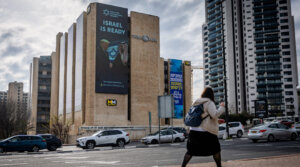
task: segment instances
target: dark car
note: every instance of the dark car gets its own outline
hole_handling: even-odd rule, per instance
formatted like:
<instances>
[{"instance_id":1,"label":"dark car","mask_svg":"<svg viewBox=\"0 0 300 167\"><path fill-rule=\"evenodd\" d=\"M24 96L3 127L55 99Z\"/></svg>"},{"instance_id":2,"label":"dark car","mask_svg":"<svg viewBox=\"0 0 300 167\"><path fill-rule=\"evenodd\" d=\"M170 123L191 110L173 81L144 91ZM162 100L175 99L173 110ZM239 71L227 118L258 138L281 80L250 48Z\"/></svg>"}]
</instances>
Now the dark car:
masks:
<instances>
[{"instance_id":1,"label":"dark car","mask_svg":"<svg viewBox=\"0 0 300 167\"><path fill-rule=\"evenodd\" d=\"M166 128L160 129L163 130L172 129L180 133L183 133L186 139L188 136L188 134L185 128L183 127L168 127Z\"/></svg>"},{"instance_id":2,"label":"dark car","mask_svg":"<svg viewBox=\"0 0 300 167\"><path fill-rule=\"evenodd\" d=\"M55 135L49 134L39 134L39 136L40 136L46 140L47 145L47 149L50 151L55 151L62 146L62 144L61 140L56 137Z\"/></svg>"},{"instance_id":3,"label":"dark car","mask_svg":"<svg viewBox=\"0 0 300 167\"><path fill-rule=\"evenodd\" d=\"M33 135L17 135L0 141L0 153L7 152L12 152L17 151L21 152L26 151L33 152L37 152L42 149L46 149L47 147L46 140L39 136Z\"/></svg>"}]
</instances>

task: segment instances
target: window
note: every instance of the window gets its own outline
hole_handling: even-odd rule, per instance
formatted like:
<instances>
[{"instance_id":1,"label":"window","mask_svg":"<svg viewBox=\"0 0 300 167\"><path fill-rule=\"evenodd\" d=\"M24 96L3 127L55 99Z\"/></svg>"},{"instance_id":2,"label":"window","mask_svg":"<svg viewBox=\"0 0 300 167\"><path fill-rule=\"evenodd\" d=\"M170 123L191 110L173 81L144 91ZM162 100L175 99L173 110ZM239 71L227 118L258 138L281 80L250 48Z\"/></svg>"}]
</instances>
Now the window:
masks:
<instances>
[{"instance_id":1,"label":"window","mask_svg":"<svg viewBox=\"0 0 300 167\"><path fill-rule=\"evenodd\" d=\"M293 95L293 92L291 91L286 91L285 94L288 95Z\"/></svg>"},{"instance_id":2,"label":"window","mask_svg":"<svg viewBox=\"0 0 300 167\"><path fill-rule=\"evenodd\" d=\"M282 30L287 29L289 29L289 26L287 25L283 26L281 26L281 28Z\"/></svg>"},{"instance_id":3,"label":"window","mask_svg":"<svg viewBox=\"0 0 300 167\"><path fill-rule=\"evenodd\" d=\"M283 68L286 69L291 68L291 65L289 64L287 65L283 65Z\"/></svg>"},{"instance_id":4,"label":"window","mask_svg":"<svg viewBox=\"0 0 300 167\"><path fill-rule=\"evenodd\" d=\"M287 10L287 6L283 6L285 7L280 7L280 10Z\"/></svg>"},{"instance_id":5,"label":"window","mask_svg":"<svg viewBox=\"0 0 300 167\"><path fill-rule=\"evenodd\" d=\"M289 49L291 47L288 45L282 45L282 49Z\"/></svg>"},{"instance_id":6,"label":"window","mask_svg":"<svg viewBox=\"0 0 300 167\"><path fill-rule=\"evenodd\" d=\"M280 13L280 17L288 16L288 13Z\"/></svg>"},{"instance_id":7,"label":"window","mask_svg":"<svg viewBox=\"0 0 300 167\"><path fill-rule=\"evenodd\" d=\"M288 36L289 34L289 32L282 32L281 35L284 36Z\"/></svg>"},{"instance_id":8,"label":"window","mask_svg":"<svg viewBox=\"0 0 300 167\"><path fill-rule=\"evenodd\" d=\"M284 75L292 75L292 72L290 71L286 71L288 72L284 72Z\"/></svg>"},{"instance_id":9,"label":"window","mask_svg":"<svg viewBox=\"0 0 300 167\"><path fill-rule=\"evenodd\" d=\"M268 128L278 128L277 124L272 124L268 126L270 127Z\"/></svg>"},{"instance_id":10,"label":"window","mask_svg":"<svg viewBox=\"0 0 300 167\"><path fill-rule=\"evenodd\" d=\"M289 38L284 38L283 37L282 42L289 42Z\"/></svg>"},{"instance_id":11,"label":"window","mask_svg":"<svg viewBox=\"0 0 300 167\"><path fill-rule=\"evenodd\" d=\"M292 82L292 78L284 78L284 81L287 82Z\"/></svg>"},{"instance_id":12,"label":"window","mask_svg":"<svg viewBox=\"0 0 300 167\"><path fill-rule=\"evenodd\" d=\"M287 2L287 0L280 0L279 3L280 4L286 4Z\"/></svg>"},{"instance_id":13,"label":"window","mask_svg":"<svg viewBox=\"0 0 300 167\"><path fill-rule=\"evenodd\" d=\"M284 52L282 52L282 55L290 55L290 52L288 51Z\"/></svg>"},{"instance_id":14,"label":"window","mask_svg":"<svg viewBox=\"0 0 300 167\"><path fill-rule=\"evenodd\" d=\"M288 19L282 19L281 18L280 23L288 23Z\"/></svg>"},{"instance_id":15,"label":"window","mask_svg":"<svg viewBox=\"0 0 300 167\"><path fill-rule=\"evenodd\" d=\"M292 86L294 85L285 85L285 88L289 89L294 87Z\"/></svg>"},{"instance_id":16,"label":"window","mask_svg":"<svg viewBox=\"0 0 300 167\"><path fill-rule=\"evenodd\" d=\"M292 60L289 58L283 58L283 62L290 62Z\"/></svg>"}]
</instances>

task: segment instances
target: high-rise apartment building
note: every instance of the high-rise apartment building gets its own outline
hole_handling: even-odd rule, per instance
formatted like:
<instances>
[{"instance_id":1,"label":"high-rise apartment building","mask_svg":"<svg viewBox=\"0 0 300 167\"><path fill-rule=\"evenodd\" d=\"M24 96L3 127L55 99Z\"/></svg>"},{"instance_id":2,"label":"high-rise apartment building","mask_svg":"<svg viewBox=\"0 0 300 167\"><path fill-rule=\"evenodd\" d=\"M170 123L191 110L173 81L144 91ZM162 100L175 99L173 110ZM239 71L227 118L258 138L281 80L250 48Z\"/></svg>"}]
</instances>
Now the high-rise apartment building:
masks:
<instances>
[{"instance_id":1,"label":"high-rise apartment building","mask_svg":"<svg viewBox=\"0 0 300 167\"><path fill-rule=\"evenodd\" d=\"M0 91L0 104L6 103L7 101L7 91Z\"/></svg>"},{"instance_id":2,"label":"high-rise apartment building","mask_svg":"<svg viewBox=\"0 0 300 167\"><path fill-rule=\"evenodd\" d=\"M203 36L204 64L205 70L204 75L205 81L205 85L210 85L215 90L216 102L224 101L227 96L228 109L232 113L240 113L244 111L255 114L255 101L265 101L270 116L287 115L298 115L298 100L296 88L298 83L295 36L293 16L291 14L291 4L290 0L206 0L205 8L206 10L206 22L203 26Z\"/></svg>"},{"instance_id":3,"label":"high-rise apartment building","mask_svg":"<svg viewBox=\"0 0 300 167\"><path fill-rule=\"evenodd\" d=\"M9 102L9 106L13 106L14 107L13 110L14 111L17 113L23 112L27 112L28 108L28 93L23 92L23 84L24 83L15 81L16 82L10 82L8 86L8 90L6 91L0 91L0 103L3 104L8 104Z\"/></svg>"},{"instance_id":4,"label":"high-rise apartment building","mask_svg":"<svg viewBox=\"0 0 300 167\"><path fill-rule=\"evenodd\" d=\"M41 56L38 58L33 58L33 62L31 63L30 82L30 92L29 97L30 95L31 109L31 124L33 128L31 129L29 133L33 134L38 133L44 133L48 131L47 126L49 126L50 116L50 108L51 86L51 75L52 63L51 56ZM53 51L52 55L55 54Z\"/></svg>"}]
</instances>

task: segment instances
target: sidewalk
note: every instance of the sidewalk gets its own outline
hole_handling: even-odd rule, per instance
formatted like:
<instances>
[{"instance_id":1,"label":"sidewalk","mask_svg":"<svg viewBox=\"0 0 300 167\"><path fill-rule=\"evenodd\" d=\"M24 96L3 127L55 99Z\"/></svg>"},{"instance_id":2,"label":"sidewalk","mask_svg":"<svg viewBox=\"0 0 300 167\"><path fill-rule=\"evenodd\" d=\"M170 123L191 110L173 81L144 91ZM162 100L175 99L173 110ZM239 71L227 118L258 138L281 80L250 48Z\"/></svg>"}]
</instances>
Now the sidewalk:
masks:
<instances>
[{"instance_id":1,"label":"sidewalk","mask_svg":"<svg viewBox=\"0 0 300 167\"><path fill-rule=\"evenodd\" d=\"M237 160L222 162L222 167L300 167L300 154L292 154L290 155L274 156L270 157L266 157L249 159L245 159ZM188 164L187 167L216 167L216 165L214 162L210 162L208 163ZM180 167L180 165L176 165L178 166L167 166L170 167Z\"/></svg>"}]
</instances>

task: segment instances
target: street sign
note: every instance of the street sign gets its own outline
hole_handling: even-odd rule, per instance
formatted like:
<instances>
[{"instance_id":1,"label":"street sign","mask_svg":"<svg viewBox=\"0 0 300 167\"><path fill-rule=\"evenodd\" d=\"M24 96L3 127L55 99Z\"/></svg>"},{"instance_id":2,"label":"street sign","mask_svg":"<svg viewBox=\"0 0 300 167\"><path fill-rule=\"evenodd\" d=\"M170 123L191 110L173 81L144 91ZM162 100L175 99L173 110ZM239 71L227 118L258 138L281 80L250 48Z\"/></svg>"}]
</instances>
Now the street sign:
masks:
<instances>
[{"instance_id":1,"label":"street sign","mask_svg":"<svg viewBox=\"0 0 300 167\"><path fill-rule=\"evenodd\" d=\"M158 96L158 106L159 118L173 118L174 104L174 100L172 95L166 95L162 96Z\"/></svg>"}]
</instances>

